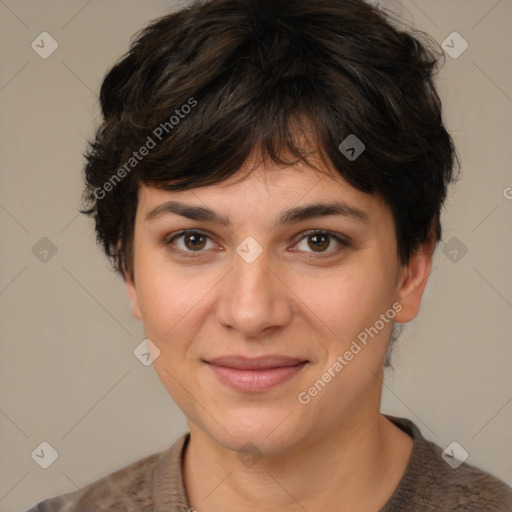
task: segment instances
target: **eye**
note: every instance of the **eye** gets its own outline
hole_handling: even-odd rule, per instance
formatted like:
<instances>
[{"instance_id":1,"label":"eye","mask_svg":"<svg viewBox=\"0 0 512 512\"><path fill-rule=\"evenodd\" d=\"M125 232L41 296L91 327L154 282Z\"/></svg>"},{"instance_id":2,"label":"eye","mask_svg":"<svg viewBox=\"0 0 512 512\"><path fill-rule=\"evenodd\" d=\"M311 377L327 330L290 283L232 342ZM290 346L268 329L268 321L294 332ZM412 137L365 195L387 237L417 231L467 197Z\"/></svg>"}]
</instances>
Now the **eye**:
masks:
<instances>
[{"instance_id":1,"label":"eye","mask_svg":"<svg viewBox=\"0 0 512 512\"><path fill-rule=\"evenodd\" d=\"M313 254L335 253L346 247L350 247L350 242L335 234L330 232L319 230L313 230L304 233L298 243L293 247L293 251L301 251ZM166 243L174 251L189 257L199 256L207 250L217 247L208 234L195 230L185 230L171 237Z\"/></svg>"},{"instance_id":2,"label":"eye","mask_svg":"<svg viewBox=\"0 0 512 512\"><path fill-rule=\"evenodd\" d=\"M304 252L320 253L333 252L341 248L350 246L349 242L334 234L333 233L319 230L305 232L302 238L296 246L296 249L306 251ZM331 248L334 240L335 248Z\"/></svg>"},{"instance_id":3,"label":"eye","mask_svg":"<svg viewBox=\"0 0 512 512\"><path fill-rule=\"evenodd\" d=\"M169 245L173 245L180 251L186 253L191 253L195 252L198 253L203 252L203 249L211 249L215 247L215 245L208 235L198 231L184 231L174 236L167 242ZM209 240L210 246L207 245Z\"/></svg>"}]
</instances>

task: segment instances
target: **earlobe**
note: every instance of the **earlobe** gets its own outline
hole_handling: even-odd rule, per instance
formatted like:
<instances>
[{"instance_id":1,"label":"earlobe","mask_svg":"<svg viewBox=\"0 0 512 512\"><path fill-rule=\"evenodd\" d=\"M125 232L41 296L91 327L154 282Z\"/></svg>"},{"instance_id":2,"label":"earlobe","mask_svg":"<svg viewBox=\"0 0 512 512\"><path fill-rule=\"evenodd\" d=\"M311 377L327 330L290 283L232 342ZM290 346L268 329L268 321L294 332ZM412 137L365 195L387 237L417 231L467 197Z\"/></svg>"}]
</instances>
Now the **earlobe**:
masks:
<instances>
[{"instance_id":1,"label":"earlobe","mask_svg":"<svg viewBox=\"0 0 512 512\"><path fill-rule=\"evenodd\" d=\"M421 300L428 281L432 265L433 254L435 246L433 239L431 241L423 245L411 256L408 265L402 268L402 274L399 281L399 285L397 297L397 301L402 305L402 309L395 315L395 321L399 323L405 323L411 320L418 314L421 304Z\"/></svg>"},{"instance_id":2,"label":"earlobe","mask_svg":"<svg viewBox=\"0 0 512 512\"><path fill-rule=\"evenodd\" d=\"M125 285L131 304L131 309L132 315L141 321L142 317L138 301L138 296L135 284L134 279L130 276L125 275L123 279L124 279Z\"/></svg>"}]
</instances>

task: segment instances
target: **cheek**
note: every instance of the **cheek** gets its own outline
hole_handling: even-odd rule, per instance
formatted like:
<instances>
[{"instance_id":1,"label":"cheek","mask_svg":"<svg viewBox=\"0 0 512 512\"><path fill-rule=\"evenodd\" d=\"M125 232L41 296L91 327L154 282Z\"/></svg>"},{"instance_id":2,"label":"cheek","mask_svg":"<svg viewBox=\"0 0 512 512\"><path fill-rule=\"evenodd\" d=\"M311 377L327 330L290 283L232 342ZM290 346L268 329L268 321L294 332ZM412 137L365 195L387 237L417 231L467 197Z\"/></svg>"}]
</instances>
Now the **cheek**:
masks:
<instances>
[{"instance_id":1,"label":"cheek","mask_svg":"<svg viewBox=\"0 0 512 512\"><path fill-rule=\"evenodd\" d=\"M182 307L180 300L180 295L177 290L179 284L174 280L167 279L163 276L149 272L144 272L141 276L138 287L138 291L139 303L145 327L151 330L160 338L162 334L172 327L175 319L179 314Z\"/></svg>"},{"instance_id":2,"label":"cheek","mask_svg":"<svg viewBox=\"0 0 512 512\"><path fill-rule=\"evenodd\" d=\"M205 291L200 279L195 279L183 276L177 268L166 272L154 270L162 267L153 262L145 266L143 272L139 272L138 296L146 338L150 339L158 348L160 354L153 362L153 367L164 387L175 402L183 410L188 411L188 402L190 398L184 388L189 388L190 377L193 373L194 368L190 366L189 356L190 346L202 321L200 317L201 309L198 305ZM142 258L140 262L142 267Z\"/></svg>"},{"instance_id":3,"label":"cheek","mask_svg":"<svg viewBox=\"0 0 512 512\"><path fill-rule=\"evenodd\" d=\"M137 292L140 307L146 336L150 339L163 351L172 351L172 356L168 355L168 361L183 360L193 341L206 321L209 309L211 310L213 297L220 279L217 272L199 272L197 268L170 266L168 261L157 261L148 256L139 260Z\"/></svg>"},{"instance_id":4,"label":"cheek","mask_svg":"<svg viewBox=\"0 0 512 512\"><path fill-rule=\"evenodd\" d=\"M304 301L315 314L343 341L354 337L359 332L370 324L373 324L380 314L387 310L392 300L391 290L386 276L366 265L351 265L332 273L327 277L304 282L301 286L301 296L304 295Z\"/></svg>"},{"instance_id":5,"label":"cheek","mask_svg":"<svg viewBox=\"0 0 512 512\"><path fill-rule=\"evenodd\" d=\"M140 307L145 327L160 337L171 328L184 315L186 310L191 308L195 296L194 287L194 280L185 279L182 272L178 269L171 267L165 257L165 253L158 250L153 251L140 243L136 263L137 293Z\"/></svg>"},{"instance_id":6,"label":"cheek","mask_svg":"<svg viewBox=\"0 0 512 512\"><path fill-rule=\"evenodd\" d=\"M186 312L191 308L190 302L194 300L193 293L190 293L190 286L186 288L178 276L172 276L156 269L163 268L153 262L146 262L141 258L139 267L137 287L137 295L146 337L158 346L161 351L168 349L180 330L180 320L186 316ZM183 293L183 289L189 290L187 294ZM176 353L176 347L173 347L173 352Z\"/></svg>"}]
</instances>

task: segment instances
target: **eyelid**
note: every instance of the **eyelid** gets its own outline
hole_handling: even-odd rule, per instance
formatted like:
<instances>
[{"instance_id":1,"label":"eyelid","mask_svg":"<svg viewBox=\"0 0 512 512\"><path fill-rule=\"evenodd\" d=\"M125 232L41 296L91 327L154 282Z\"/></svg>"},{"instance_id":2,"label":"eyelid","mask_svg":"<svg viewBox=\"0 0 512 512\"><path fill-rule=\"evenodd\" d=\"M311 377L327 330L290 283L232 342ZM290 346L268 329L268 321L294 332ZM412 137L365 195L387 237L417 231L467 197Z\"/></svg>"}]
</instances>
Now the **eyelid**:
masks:
<instances>
[{"instance_id":1,"label":"eyelid","mask_svg":"<svg viewBox=\"0 0 512 512\"><path fill-rule=\"evenodd\" d=\"M351 247L353 243L349 237L326 230L322 229L314 229L305 231L300 234L300 239L293 245L296 245L301 242L308 237L316 234L321 235L325 235L333 239L343 248L347 248ZM312 251L307 251L308 257L325 257L328 255L334 254L338 252L340 248L338 246L337 248L329 249L325 251L318 252Z\"/></svg>"},{"instance_id":2,"label":"eyelid","mask_svg":"<svg viewBox=\"0 0 512 512\"><path fill-rule=\"evenodd\" d=\"M182 237L188 234L197 234L201 235L206 238L215 243L211 235L206 232L202 230L196 229L186 229L165 238L165 245L170 247L173 252L177 252L186 257L198 257L202 255L206 252L205 250L197 251L192 251L184 250L174 246L173 242L178 238Z\"/></svg>"}]
</instances>

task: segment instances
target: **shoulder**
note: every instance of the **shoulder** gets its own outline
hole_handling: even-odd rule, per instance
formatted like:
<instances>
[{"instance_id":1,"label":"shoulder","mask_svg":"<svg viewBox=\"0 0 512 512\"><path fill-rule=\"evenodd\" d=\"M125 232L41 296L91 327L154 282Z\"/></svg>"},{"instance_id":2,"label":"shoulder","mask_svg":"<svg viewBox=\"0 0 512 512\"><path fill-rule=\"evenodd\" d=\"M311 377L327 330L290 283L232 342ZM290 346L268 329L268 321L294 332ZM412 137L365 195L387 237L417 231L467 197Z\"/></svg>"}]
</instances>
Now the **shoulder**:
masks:
<instances>
[{"instance_id":1,"label":"shoulder","mask_svg":"<svg viewBox=\"0 0 512 512\"><path fill-rule=\"evenodd\" d=\"M69 512L73 511L88 512L124 512L131 511L144 512L153 510L153 490L155 470L162 459L172 456L181 446L183 442L183 437L167 450L159 453L155 453L117 470L89 484L82 489L52 497L38 503L24 512Z\"/></svg>"},{"instance_id":2,"label":"shoulder","mask_svg":"<svg viewBox=\"0 0 512 512\"><path fill-rule=\"evenodd\" d=\"M410 510L412 504L414 509L426 512L432 511L497 512L512 510L512 489L505 483L489 473L465 462L450 465L447 461L450 457L443 458L443 449L436 444L425 439L416 425L408 419L385 416L391 421L401 428L413 438L414 446L407 468L400 483L390 501L382 512L398 512L402 510Z\"/></svg>"},{"instance_id":3,"label":"shoulder","mask_svg":"<svg viewBox=\"0 0 512 512\"><path fill-rule=\"evenodd\" d=\"M456 468L452 468L443 458L443 450L433 442L425 441L425 450L429 449L431 454L422 465L425 473L425 486L433 485L432 494L439 500L444 499L447 506L451 506L453 510L487 512L499 512L512 510L512 489L502 481L484 470L464 462Z\"/></svg>"}]
</instances>

